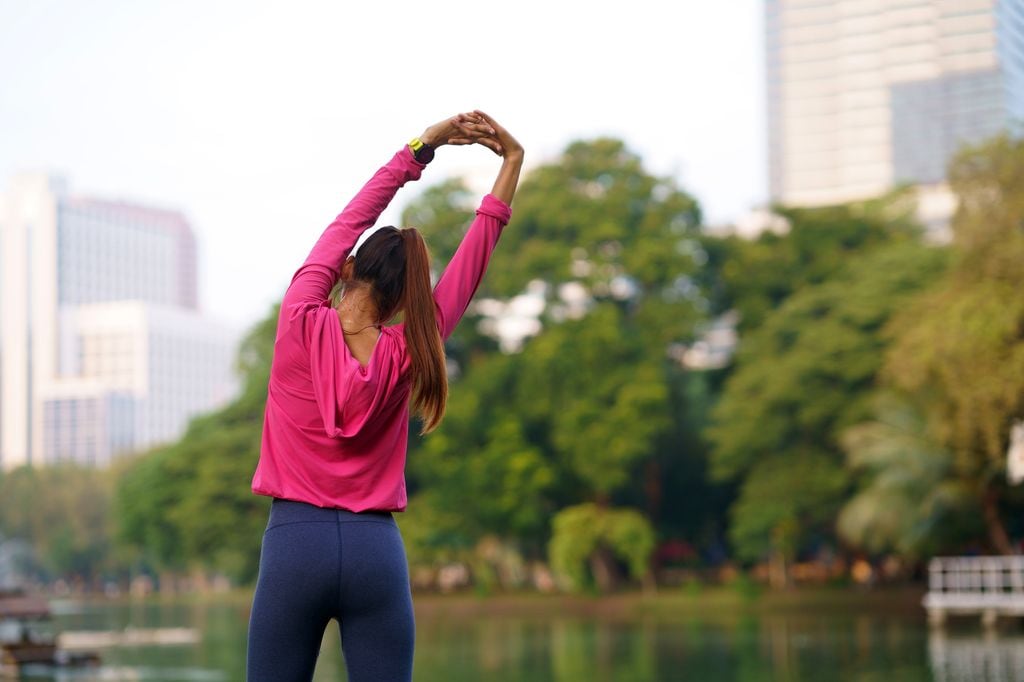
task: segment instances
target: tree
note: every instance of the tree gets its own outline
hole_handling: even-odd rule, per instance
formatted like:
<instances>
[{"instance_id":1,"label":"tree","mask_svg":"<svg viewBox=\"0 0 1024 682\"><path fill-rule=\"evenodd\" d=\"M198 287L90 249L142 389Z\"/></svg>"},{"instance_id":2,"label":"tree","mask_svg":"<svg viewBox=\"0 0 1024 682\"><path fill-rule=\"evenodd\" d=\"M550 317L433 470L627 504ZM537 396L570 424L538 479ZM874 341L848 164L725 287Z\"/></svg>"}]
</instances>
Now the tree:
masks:
<instances>
[{"instance_id":1,"label":"tree","mask_svg":"<svg viewBox=\"0 0 1024 682\"><path fill-rule=\"evenodd\" d=\"M38 570L50 578L63 578L91 584L118 571L112 547L112 521L109 508L113 484L112 472L70 463L38 468L24 466L7 473L0 481L0 535L27 541L33 549Z\"/></svg>"},{"instance_id":2,"label":"tree","mask_svg":"<svg viewBox=\"0 0 1024 682\"><path fill-rule=\"evenodd\" d=\"M420 492L418 499L437 506L430 518L451 519L456 511L470 511L459 532L448 528L437 535L470 545L486 532L513 538L536 550L545 546L553 516L559 509L589 501L609 509L625 500L656 512L677 500L662 494L661 487L679 469L692 470L701 453L683 449L694 442L675 438L683 421L674 385L679 369L666 355L668 343L692 337L694 323L704 317L699 287L692 283L703 261L697 228L701 216L695 201L669 181L646 174L638 157L617 140L602 139L571 144L561 156L529 173L518 192L511 224L505 229L481 289L482 294L508 298L520 293L530 282L542 281L547 295L540 333L513 355L502 355L482 342L472 310L453 338L459 366L445 423L410 456L410 486ZM441 187L452 196L437 206L439 195L428 192L425 210L409 207L405 220L417 215L430 243L438 235L462 235L460 226L445 223L460 216L443 208L464 201L459 184ZM562 296L567 286L577 293L575 308Z\"/></svg>"},{"instance_id":3,"label":"tree","mask_svg":"<svg viewBox=\"0 0 1024 682\"><path fill-rule=\"evenodd\" d=\"M142 454L128 464L118 483L113 503L114 513L118 521L117 539L122 546L136 550L140 556L142 566L151 568L157 571L182 570L186 567L187 561L180 529L173 521L170 511L191 481L191 477L181 478L182 471L176 467L171 475L175 452L174 447L164 447Z\"/></svg>"},{"instance_id":4,"label":"tree","mask_svg":"<svg viewBox=\"0 0 1024 682\"><path fill-rule=\"evenodd\" d=\"M782 305L789 296L809 286L823 283L842 270L851 256L897 239L915 238L919 230L913 218L914 196L906 191L895 191L879 198L845 205L806 208L776 207L775 211L789 227L783 235L766 231L753 241L735 237L703 240L711 258L707 273L716 273L721 281L708 283L709 288L718 293L717 309L736 309L740 314L740 331L745 332L759 328L769 314Z\"/></svg>"},{"instance_id":5,"label":"tree","mask_svg":"<svg viewBox=\"0 0 1024 682\"><path fill-rule=\"evenodd\" d=\"M521 419L509 388L514 385L518 357L493 355L478 364L452 391L445 420L437 430L422 441L419 448L409 459L410 486L413 491L425 490L425 495L419 500L433 504L440 516L458 520L457 526L438 530L433 537L445 536L456 546L470 546L489 532L536 545L544 535L548 518L554 509L551 494L557 476L552 462L528 436L528 427ZM410 515L417 515L417 509L410 503Z\"/></svg>"},{"instance_id":6,"label":"tree","mask_svg":"<svg viewBox=\"0 0 1024 682\"><path fill-rule=\"evenodd\" d=\"M474 215L475 206L474 202L475 198L461 178L451 178L429 187L414 201L407 205L402 212L402 225L416 227L422 234L429 247L435 271L439 272L455 253Z\"/></svg>"},{"instance_id":7,"label":"tree","mask_svg":"<svg viewBox=\"0 0 1024 682\"><path fill-rule=\"evenodd\" d=\"M844 433L841 440L851 470L863 476L861 489L845 503L837 520L837 532L847 542L873 553L892 552L913 560L950 548L977 534L981 516L978 501L965 481L954 475L952 453L940 444L921 409L891 392L881 392L875 400L874 419L852 427Z\"/></svg>"},{"instance_id":8,"label":"tree","mask_svg":"<svg viewBox=\"0 0 1024 682\"><path fill-rule=\"evenodd\" d=\"M631 577L641 580L648 572L648 560L655 545L655 534L648 520L633 509L610 509L592 504L582 504L563 509L554 520L552 538L549 545L549 553L554 569L568 578L576 589L584 588L589 582L586 566L589 561L596 588L606 592L615 585L616 579L608 567L612 565L611 556L619 557L625 562Z\"/></svg>"},{"instance_id":9,"label":"tree","mask_svg":"<svg viewBox=\"0 0 1024 682\"><path fill-rule=\"evenodd\" d=\"M916 300L893 324L892 333L897 340L886 362L886 379L897 389L915 395L926 404L931 424L941 445L951 451L956 475L971 487L983 511L990 546L1003 554L1013 550L1000 507L1009 493L1003 476L1011 422L1024 416L1024 278L1024 226L1024 141L1002 136L959 153L950 166L950 183L958 198L959 207L953 221L955 262L944 279Z\"/></svg>"},{"instance_id":10,"label":"tree","mask_svg":"<svg viewBox=\"0 0 1024 682\"><path fill-rule=\"evenodd\" d=\"M765 316L763 324L742 338L736 365L713 412L708 435L713 445L711 472L717 480L737 480L740 484L738 499L732 509L731 537L739 555L750 560L768 554L780 570L814 537L830 537L830 527L850 483L839 441L841 430L865 419L870 410L870 397L886 343L880 330L913 293L934 280L944 268L945 253L895 234L890 243L868 248L851 258L829 279L793 293L780 307Z\"/></svg>"}]
</instances>

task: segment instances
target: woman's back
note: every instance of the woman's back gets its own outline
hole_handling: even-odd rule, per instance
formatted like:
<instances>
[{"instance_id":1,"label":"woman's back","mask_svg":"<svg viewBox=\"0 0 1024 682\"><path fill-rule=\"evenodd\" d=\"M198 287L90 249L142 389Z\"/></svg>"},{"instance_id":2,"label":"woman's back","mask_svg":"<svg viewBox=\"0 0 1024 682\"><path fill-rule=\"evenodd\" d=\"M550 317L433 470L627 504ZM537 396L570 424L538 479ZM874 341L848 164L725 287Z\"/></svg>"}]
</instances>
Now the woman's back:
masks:
<instances>
[{"instance_id":1,"label":"woman's back","mask_svg":"<svg viewBox=\"0 0 1024 682\"><path fill-rule=\"evenodd\" d=\"M277 329L259 463L251 485L254 493L354 511L403 511L407 503L404 474L408 435L410 382L408 357L403 325L382 328L371 348L362 341L350 348L337 311L327 298L340 274L340 268L361 233L373 223L401 185L418 177L424 166L416 161L406 146L380 169L319 239L303 266L296 273L282 303ZM433 292L438 328L443 339L451 334L476 290L501 232L511 213L509 206L490 194L483 198L477 216Z\"/></svg>"},{"instance_id":2,"label":"woman's back","mask_svg":"<svg viewBox=\"0 0 1024 682\"><path fill-rule=\"evenodd\" d=\"M264 422L261 459L252 483L254 492L280 498L307 502L318 506L344 508L352 511L404 509L407 502L404 477L405 453L408 434L408 362L401 328L384 328L365 367L348 350L336 312L328 303L303 313L305 320L276 342ZM309 345L302 340L309 326Z\"/></svg>"}]
</instances>

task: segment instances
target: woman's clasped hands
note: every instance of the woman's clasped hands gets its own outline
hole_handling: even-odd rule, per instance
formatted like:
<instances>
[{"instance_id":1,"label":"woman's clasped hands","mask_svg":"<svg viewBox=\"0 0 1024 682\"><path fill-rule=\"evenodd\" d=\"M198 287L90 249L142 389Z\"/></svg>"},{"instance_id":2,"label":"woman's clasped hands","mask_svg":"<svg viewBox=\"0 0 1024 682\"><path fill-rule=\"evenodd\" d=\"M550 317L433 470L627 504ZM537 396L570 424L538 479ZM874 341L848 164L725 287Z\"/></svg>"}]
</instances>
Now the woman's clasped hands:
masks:
<instances>
[{"instance_id":1,"label":"woman's clasped hands","mask_svg":"<svg viewBox=\"0 0 1024 682\"><path fill-rule=\"evenodd\" d=\"M480 144L490 149L499 156L504 157L522 155L524 149L509 133L490 116L479 110L475 110L471 112L460 113L431 126L419 137L421 141L436 148L445 144L454 145Z\"/></svg>"}]
</instances>

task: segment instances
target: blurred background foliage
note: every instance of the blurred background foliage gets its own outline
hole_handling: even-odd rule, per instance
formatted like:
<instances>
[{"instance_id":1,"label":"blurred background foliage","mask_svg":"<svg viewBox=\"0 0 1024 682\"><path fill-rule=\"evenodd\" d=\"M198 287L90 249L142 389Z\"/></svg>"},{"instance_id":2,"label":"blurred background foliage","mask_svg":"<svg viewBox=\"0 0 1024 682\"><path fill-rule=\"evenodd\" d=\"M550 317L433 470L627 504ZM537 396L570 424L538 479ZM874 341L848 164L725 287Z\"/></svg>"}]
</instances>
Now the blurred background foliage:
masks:
<instances>
[{"instance_id":1,"label":"blurred background foliage","mask_svg":"<svg viewBox=\"0 0 1024 682\"><path fill-rule=\"evenodd\" d=\"M399 518L415 575L458 562L469 567L471 582L486 589L544 583L529 575L553 567L552 585L603 591L656 579L666 569L766 564L784 584L794 563L829 556L895 556L912 565L939 551L1011 551L1019 545L1024 494L1006 483L1005 462L1010 425L1024 411L1024 142L1001 137L959 153L949 175L960 202L950 245L928 244L911 217L911 201L900 191L869 202L815 209L776 208L789 229L748 240L703 229L698 202L673 182L648 173L639 157L614 138L580 141L525 176L508 226L476 300L448 345L453 375L447 418L433 435L409 442L409 511ZM28 542L25 570L43 579L72 579L88 584L140 575L222 574L241 584L254 580L268 501L248 491L258 454L277 309L249 331L238 353L243 388L237 400L217 412L195 418L182 440L100 470L66 467L15 470L0 476L0 535ZM405 209L403 222L423 229L439 271L458 245L478 200L458 178L430 187ZM727 311L737 312L738 352L723 367L696 369L681 362L686 350ZM515 345L503 347L494 336L494 304L507 305L530 300L537 321Z\"/></svg>"}]
</instances>

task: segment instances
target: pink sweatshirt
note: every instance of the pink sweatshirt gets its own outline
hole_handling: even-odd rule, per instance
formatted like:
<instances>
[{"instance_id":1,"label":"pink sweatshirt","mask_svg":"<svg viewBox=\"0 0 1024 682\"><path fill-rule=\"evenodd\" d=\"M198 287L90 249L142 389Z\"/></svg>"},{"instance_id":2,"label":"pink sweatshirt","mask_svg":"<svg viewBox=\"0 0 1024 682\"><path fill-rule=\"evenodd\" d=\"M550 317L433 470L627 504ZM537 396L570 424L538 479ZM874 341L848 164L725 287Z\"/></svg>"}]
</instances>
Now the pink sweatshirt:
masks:
<instances>
[{"instance_id":1,"label":"pink sweatshirt","mask_svg":"<svg viewBox=\"0 0 1024 682\"><path fill-rule=\"evenodd\" d=\"M326 299L340 276L340 268L362 232L371 227L402 185L419 178L424 165L417 162L406 146L381 168L323 233L306 260L294 276L281 304L266 403L260 458L251 486L254 493L358 512L367 510L404 511L407 501L404 472L406 457L411 385L403 324L383 328L366 368L352 356L344 340L337 312ZM464 313L483 276L492 251L512 211L496 196L484 196L472 225L434 289L438 325L443 339L447 339Z\"/></svg>"}]
</instances>

